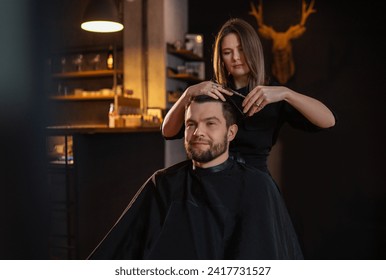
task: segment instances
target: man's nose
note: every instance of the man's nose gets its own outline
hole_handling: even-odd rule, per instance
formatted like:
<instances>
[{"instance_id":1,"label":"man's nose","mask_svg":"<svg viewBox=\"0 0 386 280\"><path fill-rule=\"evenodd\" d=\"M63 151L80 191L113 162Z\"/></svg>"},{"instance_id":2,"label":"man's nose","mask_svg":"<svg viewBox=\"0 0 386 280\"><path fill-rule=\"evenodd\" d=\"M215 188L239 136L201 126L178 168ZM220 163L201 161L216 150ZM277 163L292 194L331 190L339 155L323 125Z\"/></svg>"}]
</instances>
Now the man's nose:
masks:
<instances>
[{"instance_id":1,"label":"man's nose","mask_svg":"<svg viewBox=\"0 0 386 280\"><path fill-rule=\"evenodd\" d=\"M199 125L198 125L195 130L193 134L196 136L200 136L203 135L203 130L201 126Z\"/></svg>"}]
</instances>

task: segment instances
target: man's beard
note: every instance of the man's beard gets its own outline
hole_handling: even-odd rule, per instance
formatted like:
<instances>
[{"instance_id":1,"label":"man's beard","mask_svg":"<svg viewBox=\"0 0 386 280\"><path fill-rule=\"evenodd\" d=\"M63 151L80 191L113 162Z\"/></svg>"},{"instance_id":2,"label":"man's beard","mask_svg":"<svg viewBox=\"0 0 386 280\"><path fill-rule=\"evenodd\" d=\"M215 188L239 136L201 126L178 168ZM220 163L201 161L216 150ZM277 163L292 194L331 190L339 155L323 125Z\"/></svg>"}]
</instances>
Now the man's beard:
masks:
<instances>
[{"instance_id":1,"label":"man's beard","mask_svg":"<svg viewBox=\"0 0 386 280\"><path fill-rule=\"evenodd\" d=\"M213 144L213 141L208 140L209 149L205 150L197 149L193 148L189 141L187 144L185 141L185 148L188 158L196 161L202 163L206 163L211 161L226 152L227 148L227 137L225 134L223 140L221 143ZM194 139L193 141L197 140L198 139Z\"/></svg>"}]
</instances>

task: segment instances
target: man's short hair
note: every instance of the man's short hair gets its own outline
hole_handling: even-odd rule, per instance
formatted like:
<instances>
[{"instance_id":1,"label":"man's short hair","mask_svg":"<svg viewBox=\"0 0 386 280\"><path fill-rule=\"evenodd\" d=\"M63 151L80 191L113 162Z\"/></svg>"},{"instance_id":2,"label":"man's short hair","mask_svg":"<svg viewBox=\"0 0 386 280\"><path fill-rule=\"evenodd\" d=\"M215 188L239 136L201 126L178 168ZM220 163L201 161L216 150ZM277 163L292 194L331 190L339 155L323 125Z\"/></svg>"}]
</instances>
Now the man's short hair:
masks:
<instances>
[{"instance_id":1,"label":"man's short hair","mask_svg":"<svg viewBox=\"0 0 386 280\"><path fill-rule=\"evenodd\" d=\"M237 114L233 104L229 101L225 101L225 102L220 99L216 99L211 97L207 95L197 95L199 96L195 96L191 97L186 105L185 109L186 109L194 102L199 103L214 102L221 103L222 105L222 109L223 115L226 121L226 126L228 127L232 125L237 123Z\"/></svg>"}]
</instances>

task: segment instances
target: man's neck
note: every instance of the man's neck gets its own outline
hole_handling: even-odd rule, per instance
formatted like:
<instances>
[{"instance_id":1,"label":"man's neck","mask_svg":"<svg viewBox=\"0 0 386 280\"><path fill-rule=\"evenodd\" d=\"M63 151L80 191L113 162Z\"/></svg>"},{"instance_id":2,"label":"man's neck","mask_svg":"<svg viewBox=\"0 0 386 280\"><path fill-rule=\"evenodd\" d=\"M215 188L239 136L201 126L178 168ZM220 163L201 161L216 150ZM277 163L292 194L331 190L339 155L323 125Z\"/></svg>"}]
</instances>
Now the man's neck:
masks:
<instances>
[{"instance_id":1,"label":"man's neck","mask_svg":"<svg viewBox=\"0 0 386 280\"><path fill-rule=\"evenodd\" d=\"M192 160L193 164L193 168L197 167L200 168L208 168L216 166L221 164L225 162L229 157L229 153L227 152L226 152L209 162L204 162L206 163L200 162L198 162L194 160Z\"/></svg>"}]
</instances>

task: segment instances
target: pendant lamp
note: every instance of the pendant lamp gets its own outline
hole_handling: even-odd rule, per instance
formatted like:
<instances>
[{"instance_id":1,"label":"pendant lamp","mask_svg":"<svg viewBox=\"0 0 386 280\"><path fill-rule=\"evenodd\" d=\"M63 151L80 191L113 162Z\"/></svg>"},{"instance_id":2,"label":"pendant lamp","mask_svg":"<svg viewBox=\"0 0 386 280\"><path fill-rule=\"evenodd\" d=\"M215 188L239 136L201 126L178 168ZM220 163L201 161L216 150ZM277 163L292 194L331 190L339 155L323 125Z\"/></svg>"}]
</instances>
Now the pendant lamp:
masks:
<instances>
[{"instance_id":1,"label":"pendant lamp","mask_svg":"<svg viewBox=\"0 0 386 280\"><path fill-rule=\"evenodd\" d=\"M115 0L90 0L88 5L86 7L83 17L81 28L87 31L94 32L107 33L120 31L123 29L123 25L119 16L118 9Z\"/></svg>"}]
</instances>

